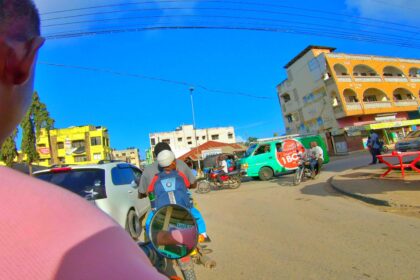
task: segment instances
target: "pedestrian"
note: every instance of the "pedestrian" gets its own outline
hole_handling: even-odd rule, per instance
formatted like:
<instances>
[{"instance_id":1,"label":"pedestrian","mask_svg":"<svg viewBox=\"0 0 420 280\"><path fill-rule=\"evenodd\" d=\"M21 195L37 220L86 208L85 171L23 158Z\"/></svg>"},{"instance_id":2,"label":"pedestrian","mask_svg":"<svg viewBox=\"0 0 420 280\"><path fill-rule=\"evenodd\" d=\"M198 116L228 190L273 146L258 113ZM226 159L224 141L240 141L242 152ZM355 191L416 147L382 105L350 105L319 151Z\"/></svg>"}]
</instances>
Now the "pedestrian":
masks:
<instances>
[{"instance_id":1,"label":"pedestrian","mask_svg":"<svg viewBox=\"0 0 420 280\"><path fill-rule=\"evenodd\" d=\"M64 189L52 185L5 167L0 167L0 234L1 246L0 279L167 279L151 265L150 261L125 231L105 213L82 198ZM34 86L35 65L38 51L45 41L40 34L40 17L37 9L31 0L1 0L0 5L0 145L16 128L23 118L31 103Z\"/></svg>"},{"instance_id":2,"label":"pedestrian","mask_svg":"<svg viewBox=\"0 0 420 280\"><path fill-rule=\"evenodd\" d=\"M370 150L372 157L372 162L369 164L372 165L377 164L378 158L377 160L377 156L381 154L381 146L379 141L379 137L377 133L372 130L368 133L370 133L370 138L368 146Z\"/></svg>"},{"instance_id":3,"label":"pedestrian","mask_svg":"<svg viewBox=\"0 0 420 280\"><path fill-rule=\"evenodd\" d=\"M309 152L310 154L310 166L312 174L312 178L315 178L316 174L319 174L322 164L324 160L324 153L322 148L318 146L317 142L314 141L310 143L311 148Z\"/></svg>"}]
</instances>

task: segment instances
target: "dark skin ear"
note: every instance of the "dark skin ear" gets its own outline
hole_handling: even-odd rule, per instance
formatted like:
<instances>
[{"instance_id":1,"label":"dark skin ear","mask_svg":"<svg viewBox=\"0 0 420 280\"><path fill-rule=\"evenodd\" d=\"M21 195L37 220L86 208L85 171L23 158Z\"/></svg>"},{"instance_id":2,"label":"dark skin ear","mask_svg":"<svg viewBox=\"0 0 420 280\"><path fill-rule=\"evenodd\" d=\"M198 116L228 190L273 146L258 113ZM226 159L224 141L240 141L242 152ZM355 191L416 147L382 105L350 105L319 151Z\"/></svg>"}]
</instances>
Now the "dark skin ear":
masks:
<instances>
[{"instance_id":1,"label":"dark skin ear","mask_svg":"<svg viewBox=\"0 0 420 280\"><path fill-rule=\"evenodd\" d=\"M1 80L5 83L11 85L20 85L26 82L31 75L32 67L34 63L37 56L38 50L41 48L45 41L45 39L41 37L36 37L24 43L12 43L8 44L3 42L0 52L2 57L1 61L2 65L1 74Z\"/></svg>"}]
</instances>

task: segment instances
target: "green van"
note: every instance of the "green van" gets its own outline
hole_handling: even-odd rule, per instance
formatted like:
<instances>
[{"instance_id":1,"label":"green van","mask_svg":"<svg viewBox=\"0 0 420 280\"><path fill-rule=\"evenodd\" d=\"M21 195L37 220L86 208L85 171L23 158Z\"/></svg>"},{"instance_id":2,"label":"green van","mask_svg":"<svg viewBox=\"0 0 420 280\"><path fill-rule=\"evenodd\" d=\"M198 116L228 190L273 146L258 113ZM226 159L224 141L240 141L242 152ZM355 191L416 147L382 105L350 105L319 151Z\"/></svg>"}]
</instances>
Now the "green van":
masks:
<instances>
[{"instance_id":1,"label":"green van","mask_svg":"<svg viewBox=\"0 0 420 280\"><path fill-rule=\"evenodd\" d=\"M303 136L295 135L262 140L260 140L250 146L243 157L240 161L242 171L249 177L259 178L262 180L269 180L275 175L289 173L298 168L298 153L303 152L307 149L310 149L310 143L314 141L324 150L324 163L329 163L329 157L326 144L322 137L319 135Z\"/></svg>"}]
</instances>

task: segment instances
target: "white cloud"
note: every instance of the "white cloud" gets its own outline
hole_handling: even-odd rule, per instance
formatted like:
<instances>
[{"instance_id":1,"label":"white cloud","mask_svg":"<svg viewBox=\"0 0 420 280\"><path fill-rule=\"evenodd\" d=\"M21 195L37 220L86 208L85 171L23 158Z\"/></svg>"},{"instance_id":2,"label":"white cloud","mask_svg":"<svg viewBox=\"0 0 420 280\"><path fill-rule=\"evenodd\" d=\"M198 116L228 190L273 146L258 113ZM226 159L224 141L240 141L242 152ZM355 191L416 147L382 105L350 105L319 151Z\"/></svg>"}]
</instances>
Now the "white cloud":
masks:
<instances>
[{"instance_id":1,"label":"white cloud","mask_svg":"<svg viewBox=\"0 0 420 280\"><path fill-rule=\"evenodd\" d=\"M379 19L385 19L392 22L404 21L405 22L420 22L419 18L420 8L420 1L416 0L350 0L346 0L347 7L352 10L357 10L361 16L374 18Z\"/></svg>"}]
</instances>

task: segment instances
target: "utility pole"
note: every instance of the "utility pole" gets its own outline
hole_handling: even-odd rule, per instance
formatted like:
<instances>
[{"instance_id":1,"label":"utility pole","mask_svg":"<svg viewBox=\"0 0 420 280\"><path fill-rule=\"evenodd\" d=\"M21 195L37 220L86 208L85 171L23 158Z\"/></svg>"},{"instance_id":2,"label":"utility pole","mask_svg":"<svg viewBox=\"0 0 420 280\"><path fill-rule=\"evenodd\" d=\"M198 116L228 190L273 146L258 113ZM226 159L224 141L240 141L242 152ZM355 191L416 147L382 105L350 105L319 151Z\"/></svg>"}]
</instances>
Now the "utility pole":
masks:
<instances>
[{"instance_id":1,"label":"utility pole","mask_svg":"<svg viewBox=\"0 0 420 280\"><path fill-rule=\"evenodd\" d=\"M190 94L192 111L193 123L194 134L195 142L196 153L198 157L198 170L196 171L200 171L201 170L200 157L198 148L198 144L196 128L195 115L194 104L193 97L194 87L190 87Z\"/></svg>"}]
</instances>

